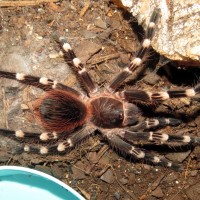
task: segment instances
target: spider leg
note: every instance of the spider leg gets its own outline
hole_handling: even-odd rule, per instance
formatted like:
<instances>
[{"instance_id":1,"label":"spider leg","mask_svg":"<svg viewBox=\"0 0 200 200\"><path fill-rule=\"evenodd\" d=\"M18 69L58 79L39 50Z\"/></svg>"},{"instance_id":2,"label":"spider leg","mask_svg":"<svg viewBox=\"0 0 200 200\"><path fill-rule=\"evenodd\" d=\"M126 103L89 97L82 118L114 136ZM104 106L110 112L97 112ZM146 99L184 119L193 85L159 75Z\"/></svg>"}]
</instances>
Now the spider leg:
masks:
<instances>
[{"instance_id":1,"label":"spider leg","mask_svg":"<svg viewBox=\"0 0 200 200\"><path fill-rule=\"evenodd\" d=\"M158 128L159 126L159 128L170 125L171 126L176 126L180 124L181 122L181 120L174 118L157 118L155 119L151 119L143 121L134 126L130 126L129 129L131 131L145 130L153 128Z\"/></svg>"},{"instance_id":2,"label":"spider leg","mask_svg":"<svg viewBox=\"0 0 200 200\"><path fill-rule=\"evenodd\" d=\"M95 130L93 127L84 127L84 128L74 133L66 139L65 140L64 142L57 142L56 144L45 146L41 146L31 145L27 144L22 147L22 149L18 149L19 152L23 151L27 152L31 152L40 154L44 155L49 154L53 154L58 153L62 154L66 153L70 151L76 146L79 144L85 139L92 134Z\"/></svg>"},{"instance_id":3,"label":"spider leg","mask_svg":"<svg viewBox=\"0 0 200 200\"><path fill-rule=\"evenodd\" d=\"M54 140L58 140L59 137L62 133L57 134L54 130L54 132L45 132L39 133L25 132L21 130L16 130L16 131L5 129L0 129L1 135L3 135L3 136L15 139L26 140L34 139L34 141L38 141L47 142Z\"/></svg>"},{"instance_id":4,"label":"spider leg","mask_svg":"<svg viewBox=\"0 0 200 200\"><path fill-rule=\"evenodd\" d=\"M136 54L135 58L130 62L129 66L125 68L112 80L108 86L108 90L111 92L113 92L123 83L125 79L131 75L136 69L142 70L142 65L145 59L147 52L150 48L151 44L151 40L154 34L155 26L155 24L159 16L159 10L157 9L155 9L152 14L150 18L150 19L145 36L145 38L142 43L142 45Z\"/></svg>"},{"instance_id":5,"label":"spider leg","mask_svg":"<svg viewBox=\"0 0 200 200\"><path fill-rule=\"evenodd\" d=\"M0 77L4 78L11 79L15 80L23 84L30 85L40 88L44 90L48 90L57 89L65 90L71 92L76 95L78 96L82 95L80 93L72 88L57 82L57 81L49 79L45 77L39 77L28 75L21 73L10 72L4 71L0 71Z\"/></svg>"},{"instance_id":6,"label":"spider leg","mask_svg":"<svg viewBox=\"0 0 200 200\"><path fill-rule=\"evenodd\" d=\"M130 144L121 139L117 134L116 136L116 130L110 130L112 131L108 131L105 133L102 132L104 136L108 139L109 143L114 147L114 149L118 150L122 153L124 153L130 156L139 160L143 160L151 163L155 165L160 165L165 167L169 167L178 170L182 167L181 166L175 163L170 162L167 160L151 154L146 152L145 150L141 149Z\"/></svg>"},{"instance_id":7,"label":"spider leg","mask_svg":"<svg viewBox=\"0 0 200 200\"><path fill-rule=\"evenodd\" d=\"M173 90L164 91L158 92L151 92L147 91L139 90L128 89L117 93L119 97L128 101L140 101L144 102L151 101L163 101L172 98L193 97L197 96L200 92L200 84L197 84L196 87L187 89Z\"/></svg>"},{"instance_id":8,"label":"spider leg","mask_svg":"<svg viewBox=\"0 0 200 200\"><path fill-rule=\"evenodd\" d=\"M70 45L65 38L61 37L60 40L60 42L64 51L65 51L65 55L67 59L67 61L72 63L72 64L75 68L79 75L85 87L85 88L89 94L95 93L97 90L97 88L94 83L87 71L85 67L81 62L81 61L75 54Z\"/></svg>"},{"instance_id":9,"label":"spider leg","mask_svg":"<svg viewBox=\"0 0 200 200\"><path fill-rule=\"evenodd\" d=\"M144 141L166 143L178 143L196 145L200 145L200 138L198 137L192 137L188 135L182 135L184 136L178 135L169 135L165 133L155 132L152 131L148 132L135 132L128 128L126 130L122 130L118 129L119 130L115 132L118 136L130 142L140 141Z\"/></svg>"}]
</instances>

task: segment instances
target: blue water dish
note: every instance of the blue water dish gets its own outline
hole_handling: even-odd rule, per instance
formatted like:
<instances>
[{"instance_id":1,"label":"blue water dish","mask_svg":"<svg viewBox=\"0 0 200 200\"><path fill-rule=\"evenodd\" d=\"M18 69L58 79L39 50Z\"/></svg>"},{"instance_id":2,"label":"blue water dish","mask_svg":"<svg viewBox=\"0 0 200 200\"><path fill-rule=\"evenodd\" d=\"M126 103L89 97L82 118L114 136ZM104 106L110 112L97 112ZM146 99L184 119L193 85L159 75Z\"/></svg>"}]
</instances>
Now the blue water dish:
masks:
<instances>
[{"instance_id":1,"label":"blue water dish","mask_svg":"<svg viewBox=\"0 0 200 200\"><path fill-rule=\"evenodd\" d=\"M56 200L86 200L73 189L64 183L57 179L49 175L39 171L23 167L13 166L0 166L0 200L29 200Z\"/></svg>"}]
</instances>

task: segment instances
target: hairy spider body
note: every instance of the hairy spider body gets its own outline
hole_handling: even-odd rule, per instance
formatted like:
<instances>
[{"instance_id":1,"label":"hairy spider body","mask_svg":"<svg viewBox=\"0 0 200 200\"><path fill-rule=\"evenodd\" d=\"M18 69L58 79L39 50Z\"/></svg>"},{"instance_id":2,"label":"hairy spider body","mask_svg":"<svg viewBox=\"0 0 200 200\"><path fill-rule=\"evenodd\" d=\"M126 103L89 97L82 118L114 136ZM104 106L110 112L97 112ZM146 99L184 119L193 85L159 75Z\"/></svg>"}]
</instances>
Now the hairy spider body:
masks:
<instances>
[{"instance_id":1,"label":"hairy spider body","mask_svg":"<svg viewBox=\"0 0 200 200\"><path fill-rule=\"evenodd\" d=\"M137 119L139 116L139 109L133 104L123 102L118 98L111 94L106 95L102 96L92 97L90 101L86 100L82 100L75 95L70 93L66 91L58 90L53 90L47 92L41 97L36 100L34 107L34 113L36 117L41 124L46 130L60 132L69 131L79 127L90 121L95 126L101 128L117 128L129 125L134 125L138 121Z\"/></svg>"},{"instance_id":2,"label":"hairy spider body","mask_svg":"<svg viewBox=\"0 0 200 200\"><path fill-rule=\"evenodd\" d=\"M144 39L139 50L128 66L123 69L114 79L110 81L106 88L102 91L96 86L85 67L77 57L69 44L65 38L60 38L60 42L67 60L75 69L82 82L87 93L86 95L56 81L43 77L37 77L20 73L0 71L0 77L16 80L21 83L34 86L42 89L47 92L35 102L33 111L46 131L38 133L25 132L21 130L16 130L0 129L1 133L5 136L24 140L26 142L32 138L32 143L26 144L21 147L20 151L30 152L44 154L67 153L78 144L91 135L95 130L99 131L112 147L133 158L146 161L155 165L160 165L177 169L181 169L180 165L154 155L137 145L139 141L162 144L172 144L177 143L181 145L200 145L200 138L187 135L172 135L150 130L168 125L175 126L181 123L180 120L173 118L144 119L140 110L134 103L138 101L144 103L158 103L173 98L188 97L186 98L196 97L200 92L200 84L193 88L152 92L143 90L128 89L118 90L119 87L124 81L128 77L133 73L141 71L146 54L151 45L151 41L155 28L155 24L159 15L159 10L155 9L151 16ZM44 145L44 142L50 142L50 144ZM62 135L68 137L63 139Z\"/></svg>"},{"instance_id":3,"label":"hairy spider body","mask_svg":"<svg viewBox=\"0 0 200 200\"><path fill-rule=\"evenodd\" d=\"M53 90L45 93L42 97L37 100L34 106L34 112L37 118L41 123L41 124L46 130L60 132L72 130L75 128L84 124L89 116L89 111L86 105L81 101L73 94L66 91L58 90Z\"/></svg>"},{"instance_id":4,"label":"hairy spider body","mask_svg":"<svg viewBox=\"0 0 200 200\"><path fill-rule=\"evenodd\" d=\"M116 97L111 94L109 95L114 97L105 96L101 96L92 100L90 103L91 105L91 111L92 115L91 120L94 125L100 128L118 128L123 127L129 125L134 125L137 121L137 119L139 115L139 109L135 105L127 103L122 101L117 97Z\"/></svg>"},{"instance_id":5,"label":"hairy spider body","mask_svg":"<svg viewBox=\"0 0 200 200\"><path fill-rule=\"evenodd\" d=\"M122 124L124 115L123 108L123 103L113 98L107 97L100 97L91 101L92 120L92 121L97 127L108 128L113 128L120 127Z\"/></svg>"}]
</instances>

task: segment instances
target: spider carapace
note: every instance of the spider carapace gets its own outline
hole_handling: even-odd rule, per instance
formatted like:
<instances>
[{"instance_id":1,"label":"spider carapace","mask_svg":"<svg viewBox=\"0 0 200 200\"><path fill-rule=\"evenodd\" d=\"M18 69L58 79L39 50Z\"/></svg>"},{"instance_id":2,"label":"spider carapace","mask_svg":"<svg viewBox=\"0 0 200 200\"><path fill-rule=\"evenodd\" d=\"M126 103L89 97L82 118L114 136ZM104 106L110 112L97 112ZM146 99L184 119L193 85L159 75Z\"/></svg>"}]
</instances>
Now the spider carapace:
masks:
<instances>
[{"instance_id":1,"label":"spider carapace","mask_svg":"<svg viewBox=\"0 0 200 200\"><path fill-rule=\"evenodd\" d=\"M21 139L23 143L21 151L45 154L67 153L97 130L107 139L110 145L124 154L136 159L146 161L155 165L160 165L176 169L180 169L180 165L155 155L138 146L138 141L151 143L168 144L172 145L175 143L182 145L200 145L200 138L187 135L171 135L157 131L150 130L168 125L176 125L180 124L180 120L173 118L144 119L140 110L134 103L138 101L144 103L158 103L173 98L190 97L196 97L200 92L200 84L193 88L172 90L151 92L151 91L131 89L125 89L119 90L119 86L134 72L141 69L151 45L151 40L154 33L156 22L160 14L158 9L154 9L149 21L144 39L141 44L141 46L128 66L116 75L103 90L100 90L93 81L86 68L77 57L69 44L65 38L60 38L60 43L63 49L64 54L69 64L73 66L81 80L86 90L86 95L72 88L53 80L43 77L37 77L20 73L0 71L0 77L4 78L13 79L24 84L31 85L42 89L46 92L40 98L35 101L33 110L36 116L45 130L43 133L35 133L23 131L20 129L16 130L0 129L1 133L6 136ZM30 139L31 143L25 144Z\"/></svg>"}]
</instances>

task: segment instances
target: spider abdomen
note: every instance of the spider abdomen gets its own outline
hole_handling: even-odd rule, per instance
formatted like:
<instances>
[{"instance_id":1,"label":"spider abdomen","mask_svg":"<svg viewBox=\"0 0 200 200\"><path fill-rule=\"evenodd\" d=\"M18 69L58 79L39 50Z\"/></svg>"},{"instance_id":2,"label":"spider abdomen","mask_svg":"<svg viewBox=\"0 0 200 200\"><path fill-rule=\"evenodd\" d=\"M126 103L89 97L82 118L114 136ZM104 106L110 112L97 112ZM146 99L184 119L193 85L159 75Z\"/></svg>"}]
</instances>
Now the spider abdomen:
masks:
<instances>
[{"instance_id":1,"label":"spider abdomen","mask_svg":"<svg viewBox=\"0 0 200 200\"><path fill-rule=\"evenodd\" d=\"M124 115L123 108L123 103L113 98L107 97L100 97L91 101L91 107L92 121L96 126L104 128L108 128L121 127L123 122Z\"/></svg>"},{"instance_id":2,"label":"spider abdomen","mask_svg":"<svg viewBox=\"0 0 200 200\"><path fill-rule=\"evenodd\" d=\"M61 132L65 131L72 130L75 128L84 124L87 118L88 114L87 108L85 104L80 101L76 96L68 92L59 90L53 90L48 92L43 96L37 100L35 106L34 111L36 116L39 120L40 121L42 126L47 130L52 130L57 132Z\"/></svg>"}]
</instances>

